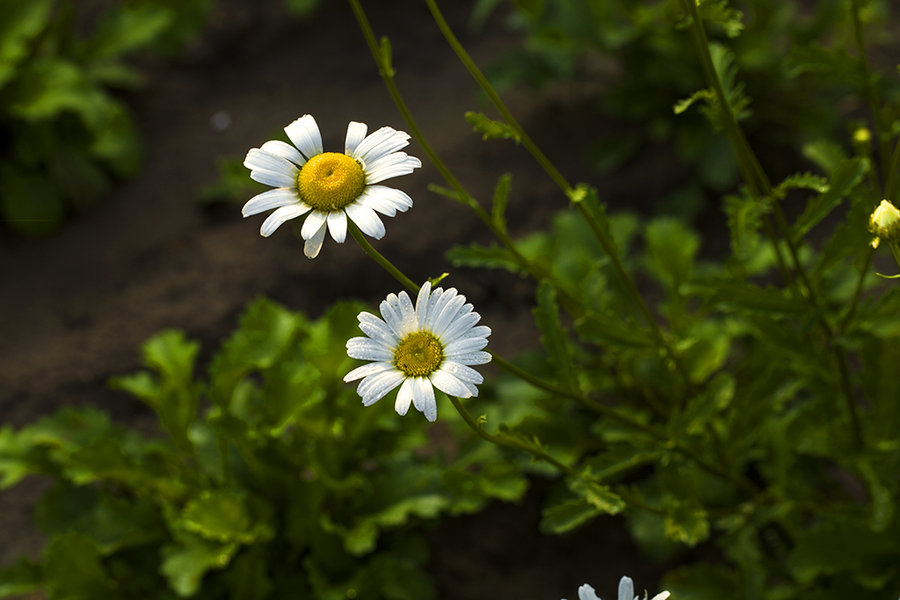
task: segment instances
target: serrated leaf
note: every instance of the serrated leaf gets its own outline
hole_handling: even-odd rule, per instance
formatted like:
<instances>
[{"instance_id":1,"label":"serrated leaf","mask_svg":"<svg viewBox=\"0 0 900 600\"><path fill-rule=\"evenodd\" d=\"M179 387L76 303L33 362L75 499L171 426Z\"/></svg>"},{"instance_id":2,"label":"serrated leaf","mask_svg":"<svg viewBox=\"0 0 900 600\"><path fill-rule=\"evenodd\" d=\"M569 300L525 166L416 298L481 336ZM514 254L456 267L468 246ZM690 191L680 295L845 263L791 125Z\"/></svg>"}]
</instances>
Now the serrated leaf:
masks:
<instances>
[{"instance_id":1,"label":"serrated leaf","mask_svg":"<svg viewBox=\"0 0 900 600\"><path fill-rule=\"evenodd\" d=\"M271 538L274 532L264 523L254 521L248 511L242 494L223 490L206 490L186 504L180 515L178 525L206 539L220 543L231 543L247 544Z\"/></svg>"},{"instance_id":2,"label":"serrated leaf","mask_svg":"<svg viewBox=\"0 0 900 600\"><path fill-rule=\"evenodd\" d=\"M503 175L499 178L493 194L492 211L492 219L494 223L500 230L505 232L507 227L505 212L511 187L512 175L508 173Z\"/></svg>"},{"instance_id":3,"label":"serrated leaf","mask_svg":"<svg viewBox=\"0 0 900 600\"><path fill-rule=\"evenodd\" d=\"M718 304L729 305L734 307L767 312L788 313L803 312L809 308L806 302L788 296L785 291L771 286L763 288L746 282L720 282L713 288L707 288L701 295L708 295L711 301Z\"/></svg>"},{"instance_id":4,"label":"serrated leaf","mask_svg":"<svg viewBox=\"0 0 900 600\"><path fill-rule=\"evenodd\" d=\"M690 278L695 258L700 245L699 237L680 222L670 218L660 218L649 223L645 231L646 248L651 269L677 294L682 284Z\"/></svg>"},{"instance_id":5,"label":"serrated leaf","mask_svg":"<svg viewBox=\"0 0 900 600\"><path fill-rule=\"evenodd\" d=\"M537 326L541 333L540 338L541 343L547 352L547 356L553 368L557 380L567 389L572 390L577 388L577 384L573 365L572 352L570 348L567 333L563 330L560 320L555 288L544 279L539 285L537 291L537 306L532 310Z\"/></svg>"},{"instance_id":6,"label":"serrated leaf","mask_svg":"<svg viewBox=\"0 0 900 600\"><path fill-rule=\"evenodd\" d=\"M569 483L569 488L581 498L602 513L607 514L616 514L624 510L626 507L624 500L617 494L612 491L609 487L583 477L579 477L572 479ZM590 472L586 476L590 477Z\"/></svg>"},{"instance_id":7,"label":"serrated leaf","mask_svg":"<svg viewBox=\"0 0 900 600\"><path fill-rule=\"evenodd\" d=\"M491 119L481 113L469 111L465 113L465 119L472 126L474 131L482 134L484 140L493 139L511 139L518 143L520 140L518 133L509 125L505 123Z\"/></svg>"},{"instance_id":8,"label":"serrated leaf","mask_svg":"<svg viewBox=\"0 0 900 600\"><path fill-rule=\"evenodd\" d=\"M739 36L743 29L743 13L739 10L730 7L728 0L704 0L698 3L700 15L703 20L722 28L727 37L732 38Z\"/></svg>"},{"instance_id":9,"label":"serrated leaf","mask_svg":"<svg viewBox=\"0 0 900 600\"><path fill-rule=\"evenodd\" d=\"M445 256L455 267L497 268L501 268L517 274L524 274L514 254L509 250L493 243L489 247L474 243L467 246L455 246L448 251Z\"/></svg>"},{"instance_id":10,"label":"serrated leaf","mask_svg":"<svg viewBox=\"0 0 900 600\"><path fill-rule=\"evenodd\" d=\"M831 212L862 180L869 167L868 160L861 158L852 158L841 163L830 177L828 190L810 199L804 211L793 225L791 234L795 242L800 240L808 231Z\"/></svg>"},{"instance_id":11,"label":"serrated leaf","mask_svg":"<svg viewBox=\"0 0 900 600\"><path fill-rule=\"evenodd\" d=\"M684 503L678 503L674 506L667 508L664 524L665 534L667 538L692 546L706 539L709 535L709 523L707 513L702 507L694 506Z\"/></svg>"},{"instance_id":12,"label":"serrated leaf","mask_svg":"<svg viewBox=\"0 0 900 600\"><path fill-rule=\"evenodd\" d=\"M561 534L572 530L584 524L602 514L600 510L585 499L579 498L558 503L543 510L542 517L539 527L543 533Z\"/></svg>"},{"instance_id":13,"label":"serrated leaf","mask_svg":"<svg viewBox=\"0 0 900 600\"><path fill-rule=\"evenodd\" d=\"M714 97L714 94L705 88L693 93L690 97L677 101L673 107L674 114L679 115L688 110L691 106L700 101L707 102L711 101Z\"/></svg>"},{"instance_id":14,"label":"serrated leaf","mask_svg":"<svg viewBox=\"0 0 900 600\"><path fill-rule=\"evenodd\" d=\"M195 537L185 536L181 544L164 546L162 552L163 559L160 568L160 573L164 575L172 589L181 597L189 597L195 594L199 590L203 577L207 571L214 569L222 569L228 565L238 548L238 544L227 544L223 545Z\"/></svg>"}]
</instances>

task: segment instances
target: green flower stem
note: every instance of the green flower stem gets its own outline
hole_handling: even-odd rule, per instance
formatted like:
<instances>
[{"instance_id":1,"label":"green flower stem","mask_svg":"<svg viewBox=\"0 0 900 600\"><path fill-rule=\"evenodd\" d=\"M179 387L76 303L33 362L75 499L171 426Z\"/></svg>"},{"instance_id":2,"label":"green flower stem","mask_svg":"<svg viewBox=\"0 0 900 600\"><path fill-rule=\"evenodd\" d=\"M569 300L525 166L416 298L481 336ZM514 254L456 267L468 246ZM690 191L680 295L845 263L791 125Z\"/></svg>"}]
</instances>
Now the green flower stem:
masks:
<instances>
[{"instance_id":1,"label":"green flower stem","mask_svg":"<svg viewBox=\"0 0 900 600\"><path fill-rule=\"evenodd\" d=\"M348 219L348 229L354 239L365 252L400 283L415 294L421 287L410 279L397 268L386 258L375 249L365 238L365 237L352 220Z\"/></svg>"},{"instance_id":2,"label":"green flower stem","mask_svg":"<svg viewBox=\"0 0 900 600\"><path fill-rule=\"evenodd\" d=\"M883 176L890 177L888 169L890 148L888 139L886 139L887 129L884 125L877 89L873 84L873 77L869 65L868 55L864 39L862 23L860 16L860 0L851 0L850 12L853 24L854 38L860 60L860 67L863 80L863 93L867 100L875 127L875 134L878 145L881 164L881 169Z\"/></svg>"},{"instance_id":3,"label":"green flower stem","mask_svg":"<svg viewBox=\"0 0 900 600\"><path fill-rule=\"evenodd\" d=\"M900 245L895 241L889 241L888 245L891 251L893 257L899 268L900 266Z\"/></svg>"},{"instance_id":4,"label":"green flower stem","mask_svg":"<svg viewBox=\"0 0 900 600\"><path fill-rule=\"evenodd\" d=\"M851 322L859 302L864 285L865 279L867 275L873 259L875 249L870 247L866 257L865 264L860 272L851 302L844 316L841 321L837 331L838 334L843 334L848 328Z\"/></svg>"},{"instance_id":5,"label":"green flower stem","mask_svg":"<svg viewBox=\"0 0 900 600\"><path fill-rule=\"evenodd\" d=\"M497 109L504 120L515 132L521 144L532 156L567 197L571 197L574 190L567 180L527 134L456 37L444 18L435 0L426 0L429 9L440 31L457 56ZM582 203L577 202L576 207L587 222L600 243L605 254L609 257L618 276L632 296L635 303L650 326L657 340L667 353L686 383L690 385L686 370L681 365L673 348L663 333L632 279L627 273L615 248L610 245L600 226Z\"/></svg>"},{"instance_id":6,"label":"green flower stem","mask_svg":"<svg viewBox=\"0 0 900 600\"><path fill-rule=\"evenodd\" d=\"M459 59L499 111L502 117L515 131L521 143L560 188L567 196L574 190L565 178L525 132L508 109L494 89L455 36L440 11L435 0L425 0L439 29Z\"/></svg>"},{"instance_id":7,"label":"green flower stem","mask_svg":"<svg viewBox=\"0 0 900 600\"><path fill-rule=\"evenodd\" d=\"M486 350L492 357L492 362L514 375L538 388L549 392L558 396L581 401L583 397L578 394L565 390L534 376L505 359L492 351Z\"/></svg>"},{"instance_id":8,"label":"green flower stem","mask_svg":"<svg viewBox=\"0 0 900 600\"><path fill-rule=\"evenodd\" d=\"M511 438L503 438L487 432L472 416L463 405L459 398L448 395L449 399L468 426L478 435L490 443L515 450L526 452L533 455L537 459L545 461L555 467L564 474L571 476L576 475L576 471L572 468L559 461L541 449L534 447Z\"/></svg>"},{"instance_id":9,"label":"green flower stem","mask_svg":"<svg viewBox=\"0 0 900 600\"><path fill-rule=\"evenodd\" d=\"M834 330L828 321L815 289L812 285L800 260L798 251L779 203L773 197L771 184L741 130L729 103L720 79L714 67L701 17L695 0L682 0L682 5L691 17L691 28L699 57L708 83L713 89L724 115L724 125L749 189L772 199L772 205L776 223L787 245L793 263L806 291L807 297L815 309L820 324L831 342L833 342ZM840 346L832 344L835 357L838 363L841 383L853 428L854 438L858 447L863 442L845 353ZM773 239L773 248L776 253L780 252L778 242Z\"/></svg>"},{"instance_id":10,"label":"green flower stem","mask_svg":"<svg viewBox=\"0 0 900 600\"><path fill-rule=\"evenodd\" d=\"M460 182L437 154L428 142L408 108L394 80L394 70L387 57L379 46L367 17L358 0L349 0L350 4L361 30L391 97L404 120L411 134L447 183L456 193L458 199L473 210L481 221L489 228L502 245L510 251L521 268L536 280L545 279L556 280L552 274L524 256L504 229L499 226ZM560 301L571 307L580 307L579 303L563 291L562 286L556 285L560 292Z\"/></svg>"}]
</instances>

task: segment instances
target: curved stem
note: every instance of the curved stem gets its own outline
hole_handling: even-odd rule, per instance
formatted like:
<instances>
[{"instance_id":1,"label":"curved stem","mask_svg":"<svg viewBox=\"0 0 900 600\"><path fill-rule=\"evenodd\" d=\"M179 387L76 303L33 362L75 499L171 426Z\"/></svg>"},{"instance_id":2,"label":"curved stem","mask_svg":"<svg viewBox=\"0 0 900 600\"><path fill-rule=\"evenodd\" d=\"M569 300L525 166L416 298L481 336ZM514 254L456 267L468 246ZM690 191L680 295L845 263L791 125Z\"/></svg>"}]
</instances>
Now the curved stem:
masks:
<instances>
[{"instance_id":1,"label":"curved stem","mask_svg":"<svg viewBox=\"0 0 900 600\"><path fill-rule=\"evenodd\" d=\"M851 322L860 299L866 277L874 255L874 248L870 247L866 257L865 264L861 271L855 288L853 297L847 311L841 321L837 333L841 334L845 332Z\"/></svg>"},{"instance_id":2,"label":"curved stem","mask_svg":"<svg viewBox=\"0 0 900 600\"><path fill-rule=\"evenodd\" d=\"M574 469L559 461L541 449L518 441L513 438L506 438L491 434L484 430L480 423L475 420L463 405L459 399L453 396L448 396L451 402L468 426L481 437L492 444L512 449L526 452L541 460L549 463L567 475L575 475L576 473Z\"/></svg>"},{"instance_id":3,"label":"curved stem","mask_svg":"<svg viewBox=\"0 0 900 600\"><path fill-rule=\"evenodd\" d=\"M399 282L405 287L415 294L419 291L420 286L414 282L393 265L390 261L377 251L365 238L365 237L352 220L348 219L348 229L354 239L363 250Z\"/></svg>"}]
</instances>

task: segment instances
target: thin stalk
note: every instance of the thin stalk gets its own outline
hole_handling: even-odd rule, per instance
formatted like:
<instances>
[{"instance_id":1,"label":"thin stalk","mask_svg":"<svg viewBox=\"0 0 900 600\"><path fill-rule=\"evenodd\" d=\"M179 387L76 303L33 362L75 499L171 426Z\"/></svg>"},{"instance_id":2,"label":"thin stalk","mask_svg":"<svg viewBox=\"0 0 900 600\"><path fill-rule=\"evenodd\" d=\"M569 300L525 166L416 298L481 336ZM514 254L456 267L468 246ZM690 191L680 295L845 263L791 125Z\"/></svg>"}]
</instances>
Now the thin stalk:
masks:
<instances>
[{"instance_id":1,"label":"thin stalk","mask_svg":"<svg viewBox=\"0 0 900 600\"><path fill-rule=\"evenodd\" d=\"M887 130L883 125L879 99L877 90L873 84L873 79L869 64L868 54L864 40L862 22L860 18L860 0L852 0L850 9L853 25L854 39L859 55L863 81L863 93L868 103L874 125L876 138L878 145L881 170L883 177L887 176L887 170L889 163L890 146L886 137Z\"/></svg>"},{"instance_id":2,"label":"thin stalk","mask_svg":"<svg viewBox=\"0 0 900 600\"><path fill-rule=\"evenodd\" d=\"M448 395L449 399L468 426L477 434L488 442L503 447L526 452L538 459L549 463L565 474L571 476L577 474L574 469L556 459L541 449L533 447L510 438L503 438L487 432L483 428L470 414L458 398Z\"/></svg>"},{"instance_id":3,"label":"thin stalk","mask_svg":"<svg viewBox=\"0 0 900 600\"><path fill-rule=\"evenodd\" d=\"M886 177L887 181L885 189L885 199L893 203L897 202L897 183L898 179L897 174L900 169L900 138L899 136L892 154Z\"/></svg>"},{"instance_id":4,"label":"thin stalk","mask_svg":"<svg viewBox=\"0 0 900 600\"><path fill-rule=\"evenodd\" d=\"M400 283L412 292L416 294L419 290L420 286L414 282L393 265L392 263L376 250L365 238L365 237L352 220L348 219L348 229L354 239L365 252Z\"/></svg>"},{"instance_id":5,"label":"thin stalk","mask_svg":"<svg viewBox=\"0 0 900 600\"><path fill-rule=\"evenodd\" d=\"M556 395L579 401L583 398L581 395L568 391L534 376L492 351L486 350L492 357L492 362L512 374L540 389L542 389Z\"/></svg>"},{"instance_id":6,"label":"thin stalk","mask_svg":"<svg viewBox=\"0 0 900 600\"><path fill-rule=\"evenodd\" d=\"M494 105L504 120L515 132L521 144L532 156L554 182L570 198L574 188L539 148L525 131L461 44L444 18L435 0L426 0L429 9L440 31L454 52ZM627 273L615 248L609 244L606 236L583 203L577 202L576 207L587 222L600 243L605 254L609 257L618 276L628 290L643 316L652 330L657 340L665 350L687 384L690 385L686 371L681 365L673 348L663 333L632 279Z\"/></svg>"},{"instance_id":7,"label":"thin stalk","mask_svg":"<svg viewBox=\"0 0 900 600\"><path fill-rule=\"evenodd\" d=\"M536 280L545 279L556 281L555 276L524 256L504 229L500 228L474 197L467 190L429 144L405 102L394 80L393 69L382 53L367 17L358 0L348 0L364 37L377 66L380 74L395 105L406 123L410 133L425 153L429 160L456 194L460 201L470 207L478 217L491 231L502 245L512 253L519 266ZM580 303L566 293L558 283L556 286L560 294L560 301L580 313Z\"/></svg>"},{"instance_id":8,"label":"thin stalk","mask_svg":"<svg viewBox=\"0 0 900 600\"><path fill-rule=\"evenodd\" d=\"M713 64L708 42L696 2L692 0L682 0L682 5L691 16L692 24L691 28L702 67L709 84L713 89L721 108L725 128L739 162L743 164L742 172L753 172L753 181L747 182L751 190L755 187L766 196L773 199L772 204L776 223L785 241L795 268L807 293L807 297L815 309L818 321L828 337L829 343L833 342L834 330L825 315L824 309L799 258L799 253L779 203L774 199L770 182L743 134L729 103L720 79ZM832 345L838 363L841 382L857 445L861 444L862 437L845 354L840 346ZM778 244L773 244L774 251L779 252Z\"/></svg>"},{"instance_id":9,"label":"thin stalk","mask_svg":"<svg viewBox=\"0 0 900 600\"><path fill-rule=\"evenodd\" d=\"M852 299L847 311L841 321L837 331L840 334L846 331L851 322L860 299L866 277L874 255L874 250L871 246L867 254L865 264L859 275Z\"/></svg>"}]
</instances>

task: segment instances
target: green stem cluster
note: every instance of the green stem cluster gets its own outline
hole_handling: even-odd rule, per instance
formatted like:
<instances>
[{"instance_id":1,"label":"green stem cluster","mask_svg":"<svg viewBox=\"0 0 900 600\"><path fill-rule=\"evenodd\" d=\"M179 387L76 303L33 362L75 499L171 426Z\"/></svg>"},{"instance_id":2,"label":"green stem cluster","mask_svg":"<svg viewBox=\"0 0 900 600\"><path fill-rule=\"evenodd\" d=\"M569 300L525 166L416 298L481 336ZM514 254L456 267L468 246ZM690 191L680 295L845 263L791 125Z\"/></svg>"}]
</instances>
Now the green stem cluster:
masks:
<instances>
[{"instance_id":1,"label":"green stem cluster","mask_svg":"<svg viewBox=\"0 0 900 600\"><path fill-rule=\"evenodd\" d=\"M853 434L858 447L862 444L862 432L850 378L847 357L842 347L835 343L835 331L826 316L824 308L799 256L799 251L781 207L774 195L770 181L746 139L729 102L721 80L714 67L707 37L696 2L692 0L681 0L683 7L691 17L691 29L698 55L708 84L712 89L721 110L723 125L737 159L744 180L750 193L755 197L764 197L770 200L777 228L789 252L794 270L802 283L802 292L813 307L820 325L825 333L837 362L843 394L851 422ZM794 287L793 277L786 269L784 259L780 255L780 242L768 223L766 230L783 273L787 274L789 283Z\"/></svg>"}]
</instances>

